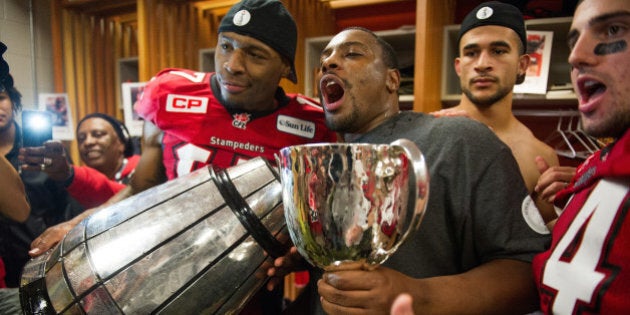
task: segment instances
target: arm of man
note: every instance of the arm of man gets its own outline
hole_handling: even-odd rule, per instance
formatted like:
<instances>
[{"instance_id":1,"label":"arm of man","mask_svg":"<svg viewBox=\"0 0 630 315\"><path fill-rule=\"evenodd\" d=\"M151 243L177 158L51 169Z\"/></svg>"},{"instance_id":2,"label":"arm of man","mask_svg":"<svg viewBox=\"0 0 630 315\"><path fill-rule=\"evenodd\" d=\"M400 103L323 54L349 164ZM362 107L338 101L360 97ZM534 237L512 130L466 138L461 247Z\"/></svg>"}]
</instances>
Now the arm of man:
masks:
<instances>
[{"instance_id":1,"label":"arm of man","mask_svg":"<svg viewBox=\"0 0 630 315\"><path fill-rule=\"evenodd\" d=\"M154 124L146 120L144 123L142 143L142 154L136 167L134 175L130 182L131 194L135 194L163 183L167 181L165 168L163 164L162 147L162 143L163 131Z\"/></svg>"},{"instance_id":2,"label":"arm of man","mask_svg":"<svg viewBox=\"0 0 630 315\"><path fill-rule=\"evenodd\" d=\"M114 195L127 186L110 179L105 175L94 169L87 166L72 166L73 172L71 183L66 189L70 195L78 201L83 207L87 209L98 206L106 202Z\"/></svg>"},{"instance_id":3,"label":"arm of man","mask_svg":"<svg viewBox=\"0 0 630 315\"><path fill-rule=\"evenodd\" d=\"M35 257L40 255L55 245L73 228L83 220L94 213L108 206L149 188L160 184L166 181L165 171L162 162L162 146L161 148L162 131L152 123L145 121L144 125L142 143L142 153L131 182L101 206L87 210L70 220L48 228L31 243L31 249L28 254Z\"/></svg>"},{"instance_id":4,"label":"arm of man","mask_svg":"<svg viewBox=\"0 0 630 315\"><path fill-rule=\"evenodd\" d=\"M403 293L408 293L412 296L414 312L418 314L523 314L535 307L524 302L523 296L528 301L537 301L537 295L530 264L516 260L498 259L486 263L461 274L421 279L414 279L399 272L382 266L373 271L355 270L332 272L326 272L318 282L318 292L322 299L322 308L329 314L387 314L397 296ZM502 296L501 300L495 300L496 296Z\"/></svg>"},{"instance_id":5,"label":"arm of man","mask_svg":"<svg viewBox=\"0 0 630 315\"><path fill-rule=\"evenodd\" d=\"M25 222L30 213L30 206L26 198L25 189L19 175L8 160L4 156L0 156L0 176L3 181L3 187L0 191L0 214L12 220L19 222Z\"/></svg>"}]
</instances>

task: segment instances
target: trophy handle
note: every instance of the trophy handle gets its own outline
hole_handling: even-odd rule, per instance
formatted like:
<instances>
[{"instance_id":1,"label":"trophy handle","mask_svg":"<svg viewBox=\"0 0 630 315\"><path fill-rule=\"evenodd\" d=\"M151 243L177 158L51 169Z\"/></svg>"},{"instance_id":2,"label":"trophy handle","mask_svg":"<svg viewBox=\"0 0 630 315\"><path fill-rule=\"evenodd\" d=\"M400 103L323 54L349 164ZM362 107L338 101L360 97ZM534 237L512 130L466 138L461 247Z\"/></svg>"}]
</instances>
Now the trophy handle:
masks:
<instances>
[{"instance_id":1,"label":"trophy handle","mask_svg":"<svg viewBox=\"0 0 630 315\"><path fill-rule=\"evenodd\" d=\"M419 226L425 213L429 192L429 174L425 159L422 153L415 143L407 139L399 139L389 144L393 147L400 147L412 166L409 172L409 195L407 210L413 210L414 213L413 218L403 235L401 240L405 240L411 232L416 230Z\"/></svg>"}]
</instances>

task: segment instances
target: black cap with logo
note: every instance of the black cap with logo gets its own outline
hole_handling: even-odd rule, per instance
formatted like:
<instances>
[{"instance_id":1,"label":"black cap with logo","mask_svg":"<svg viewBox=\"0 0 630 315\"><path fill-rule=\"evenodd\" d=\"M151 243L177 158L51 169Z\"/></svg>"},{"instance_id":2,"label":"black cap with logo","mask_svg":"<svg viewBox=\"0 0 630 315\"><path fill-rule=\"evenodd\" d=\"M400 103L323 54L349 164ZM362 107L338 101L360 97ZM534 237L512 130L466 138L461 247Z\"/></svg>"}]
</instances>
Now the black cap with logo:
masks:
<instances>
[{"instance_id":1,"label":"black cap with logo","mask_svg":"<svg viewBox=\"0 0 630 315\"><path fill-rule=\"evenodd\" d=\"M470 30L477 27L489 25L495 25L507 27L515 31L522 43L522 52L524 55L527 44L526 35L526 31L522 14L519 9L512 5L495 1L481 3L465 17L461 25L457 42L458 48L461 39L464 34Z\"/></svg>"}]
</instances>

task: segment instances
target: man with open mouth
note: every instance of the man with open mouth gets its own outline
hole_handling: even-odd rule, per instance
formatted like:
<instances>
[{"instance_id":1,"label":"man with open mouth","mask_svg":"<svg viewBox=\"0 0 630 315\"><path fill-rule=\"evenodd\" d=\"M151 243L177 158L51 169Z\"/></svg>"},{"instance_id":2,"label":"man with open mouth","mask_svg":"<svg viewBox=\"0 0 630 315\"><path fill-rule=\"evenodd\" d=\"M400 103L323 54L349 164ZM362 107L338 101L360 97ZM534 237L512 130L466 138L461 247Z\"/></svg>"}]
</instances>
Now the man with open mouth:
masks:
<instances>
[{"instance_id":1,"label":"man with open mouth","mask_svg":"<svg viewBox=\"0 0 630 315\"><path fill-rule=\"evenodd\" d=\"M570 51L571 79L578 96L578 107L583 128L590 136L611 138L615 141L590 156L577 170L576 174L566 188L555 195L556 204L567 204L552 229L552 243L549 250L535 257L533 264L535 277L540 295L541 309L545 314L624 314L630 313L630 253L628 246L630 239L630 221L627 215L630 209L630 80L630 2L626 0L583 0L578 3L568 37Z\"/></svg>"},{"instance_id":2,"label":"man with open mouth","mask_svg":"<svg viewBox=\"0 0 630 315\"><path fill-rule=\"evenodd\" d=\"M383 265L373 271L351 270L324 273L316 284L322 304L311 306L315 313L342 314L387 314L396 296L405 292L412 296L415 313L476 314L501 313L506 314L527 313L536 309L537 303L530 262L535 254L543 250L548 242L548 237L538 234L529 227L521 215L521 203L527 192L517 164L508 147L487 127L476 121L461 117L436 118L430 115L399 110L398 93L400 78L396 57L391 46L366 28L349 28L335 35L322 52L320 62L320 98L329 128L339 132L347 142L388 144L397 139L404 138L411 140L420 148L426 159L431 177L429 190L431 194L421 226Z\"/></svg>"}]
</instances>

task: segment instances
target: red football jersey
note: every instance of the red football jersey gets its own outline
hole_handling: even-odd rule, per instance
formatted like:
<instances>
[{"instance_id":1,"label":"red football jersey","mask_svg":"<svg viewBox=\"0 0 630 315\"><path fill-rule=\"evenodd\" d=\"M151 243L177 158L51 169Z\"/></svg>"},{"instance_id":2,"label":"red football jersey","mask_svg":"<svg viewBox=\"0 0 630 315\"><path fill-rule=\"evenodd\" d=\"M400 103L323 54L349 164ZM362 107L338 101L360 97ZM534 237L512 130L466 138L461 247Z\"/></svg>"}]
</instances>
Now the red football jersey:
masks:
<instances>
[{"instance_id":1,"label":"red football jersey","mask_svg":"<svg viewBox=\"0 0 630 315\"><path fill-rule=\"evenodd\" d=\"M532 264L541 300L541 310L546 314L630 314L630 220L627 215L630 208L630 131L612 147L598 152L586 161L577 171L576 176L567 189L558 193L556 199L572 196L553 229L551 248L535 257Z\"/></svg>"},{"instance_id":2,"label":"red football jersey","mask_svg":"<svg viewBox=\"0 0 630 315\"><path fill-rule=\"evenodd\" d=\"M248 112L230 113L226 109L213 94L210 83L213 73L205 73L182 69L165 69L156 75L146 86L135 106L136 110L141 117L153 123L164 131L163 144L163 161L169 179L186 174L205 165L211 164L215 168L225 168L260 155L275 165L275 156L282 147L300 144L336 141L336 134L325 127L323 109L313 100L301 95L286 95L280 88L276 94L279 106L278 110L263 116L255 118Z\"/></svg>"}]
</instances>

